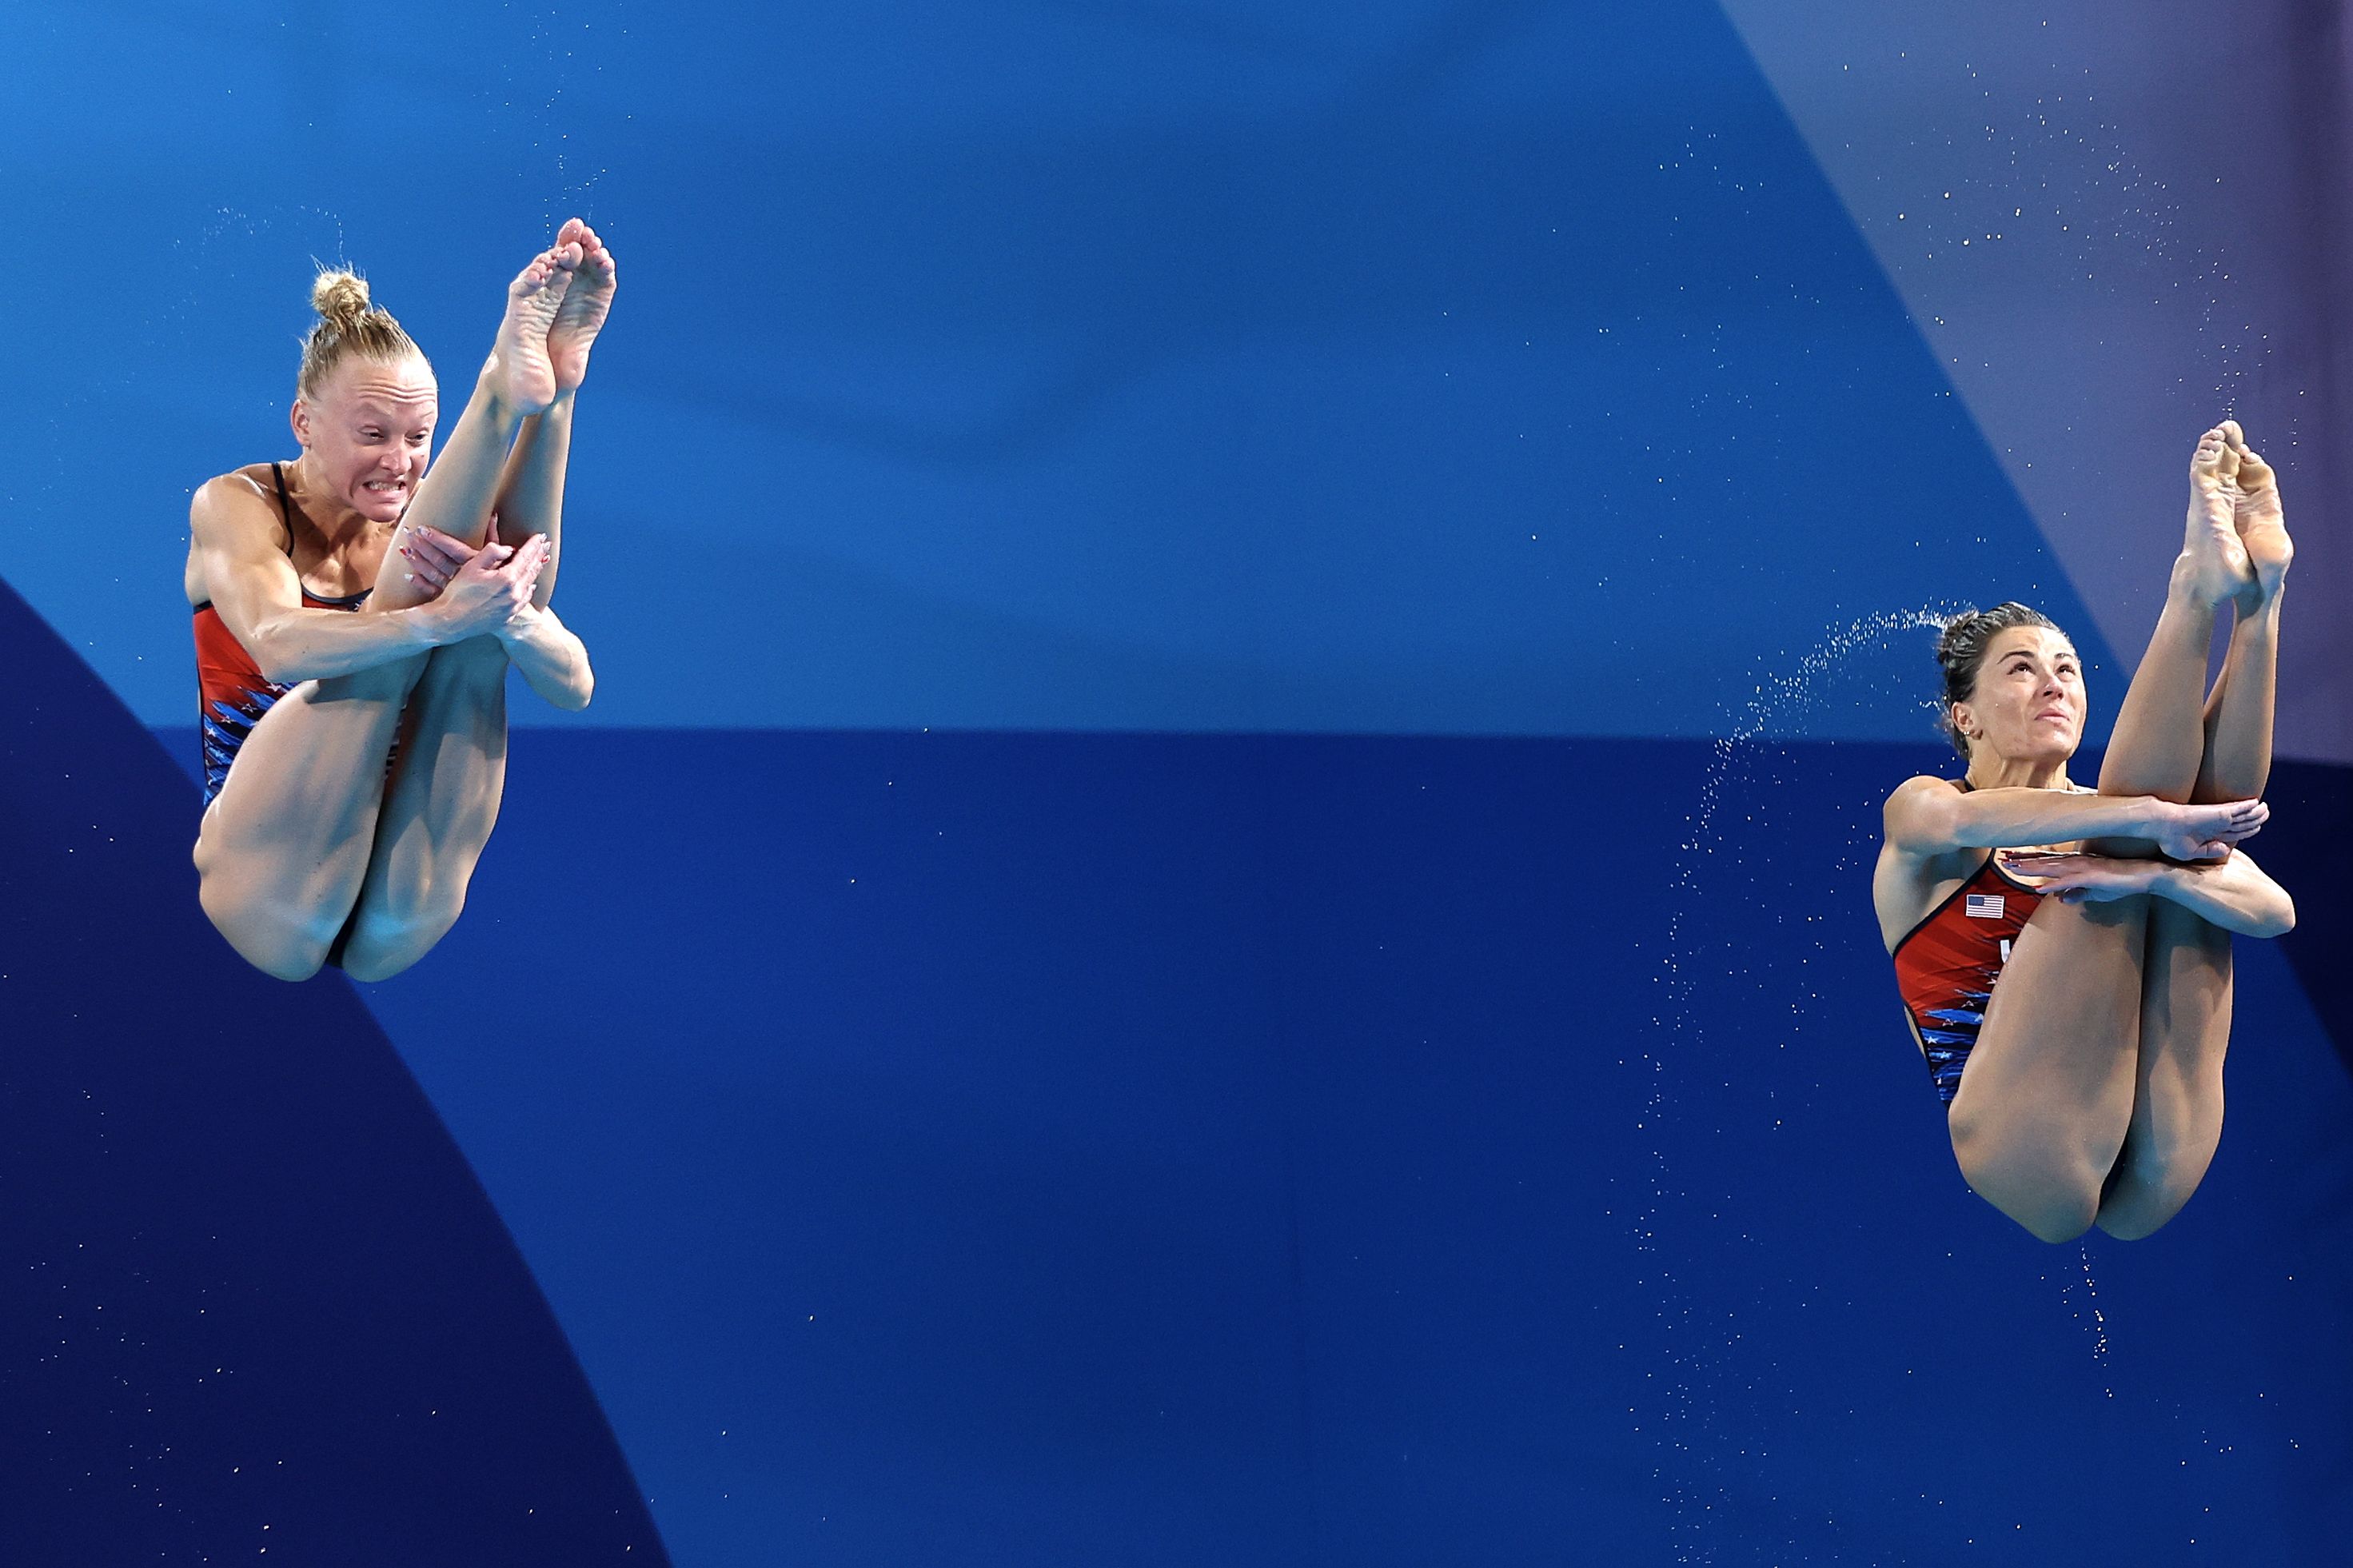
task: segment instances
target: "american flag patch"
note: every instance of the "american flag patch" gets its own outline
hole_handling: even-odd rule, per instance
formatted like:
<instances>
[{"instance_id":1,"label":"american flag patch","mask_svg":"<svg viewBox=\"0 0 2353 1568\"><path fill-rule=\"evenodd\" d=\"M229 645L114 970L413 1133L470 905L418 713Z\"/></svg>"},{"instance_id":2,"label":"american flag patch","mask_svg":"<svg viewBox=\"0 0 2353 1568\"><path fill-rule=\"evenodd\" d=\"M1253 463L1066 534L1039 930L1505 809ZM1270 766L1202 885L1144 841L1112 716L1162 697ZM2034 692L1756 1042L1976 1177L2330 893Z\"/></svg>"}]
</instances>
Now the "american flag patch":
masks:
<instances>
[{"instance_id":1,"label":"american flag patch","mask_svg":"<svg viewBox=\"0 0 2353 1568\"><path fill-rule=\"evenodd\" d=\"M1970 894L1965 897L1965 914L1967 917L1992 920L2000 920L2004 916L2004 895Z\"/></svg>"}]
</instances>

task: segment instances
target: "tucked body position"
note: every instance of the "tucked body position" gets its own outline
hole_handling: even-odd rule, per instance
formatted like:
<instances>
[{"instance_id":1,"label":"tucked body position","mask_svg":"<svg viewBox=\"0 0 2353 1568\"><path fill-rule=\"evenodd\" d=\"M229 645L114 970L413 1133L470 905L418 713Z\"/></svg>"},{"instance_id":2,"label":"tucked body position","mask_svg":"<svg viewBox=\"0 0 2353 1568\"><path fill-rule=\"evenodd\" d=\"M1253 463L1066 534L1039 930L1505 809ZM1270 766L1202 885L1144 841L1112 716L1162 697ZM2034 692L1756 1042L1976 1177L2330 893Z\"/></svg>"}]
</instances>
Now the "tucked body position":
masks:
<instances>
[{"instance_id":1,"label":"tucked body position","mask_svg":"<svg viewBox=\"0 0 2353 1568\"><path fill-rule=\"evenodd\" d=\"M333 963L359 980L383 980L414 964L453 926L501 806L506 758L505 674L512 664L537 694L565 709L586 706L594 683L585 647L552 611L574 403L617 283L612 256L593 230L575 218L511 283L495 344L438 458L432 454L438 390L424 355L351 272L322 273L312 291L319 319L306 340L290 419L301 452L294 461L250 464L206 482L193 497L185 588L195 613L206 801L195 854L206 914L241 956L273 977L300 980Z\"/></svg>"},{"instance_id":2,"label":"tucked body position","mask_svg":"<svg viewBox=\"0 0 2353 1568\"><path fill-rule=\"evenodd\" d=\"M2293 901L2240 847L2265 822L2281 592L2293 553L2273 471L2228 420L2201 437L2191 462L2188 530L2157 628L2119 712L2094 792L2068 778L2086 715L2081 665L2067 638L2039 613L2013 602L1951 621L1939 645L1947 729L1968 764L1964 778L1913 777L1889 797L1873 885L1875 907L1913 1032L1947 1107L1951 1145L1970 1187L2041 1239L2059 1243L2096 1226L2125 1240L2146 1236L2172 1218L2200 1184L2220 1139L2232 998L2232 936L2274 937L2294 925ZM2207 690L2211 641L2224 605L2234 616L2221 673Z\"/></svg>"}]
</instances>

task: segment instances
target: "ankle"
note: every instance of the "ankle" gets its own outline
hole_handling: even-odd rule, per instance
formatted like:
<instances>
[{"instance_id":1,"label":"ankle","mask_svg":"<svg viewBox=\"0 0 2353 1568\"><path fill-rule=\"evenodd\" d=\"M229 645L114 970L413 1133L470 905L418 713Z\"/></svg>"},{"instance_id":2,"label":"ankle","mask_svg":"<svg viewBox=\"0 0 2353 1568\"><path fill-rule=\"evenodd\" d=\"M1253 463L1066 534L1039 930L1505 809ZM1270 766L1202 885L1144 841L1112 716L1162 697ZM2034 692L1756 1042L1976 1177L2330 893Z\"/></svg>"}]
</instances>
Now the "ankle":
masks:
<instances>
[{"instance_id":1,"label":"ankle","mask_svg":"<svg viewBox=\"0 0 2353 1568\"><path fill-rule=\"evenodd\" d=\"M466 411L490 420L494 432L502 441L512 440L526 416L511 397L508 388L508 379L499 354L494 349L480 370Z\"/></svg>"},{"instance_id":2,"label":"ankle","mask_svg":"<svg viewBox=\"0 0 2353 1568\"><path fill-rule=\"evenodd\" d=\"M2166 609L2167 617L2189 616L2192 625L2201 625L2210 634L2218 608L2214 584L2195 557L2186 552L2177 556L2168 577ZM2229 592L2224 599L2234 599L2237 594Z\"/></svg>"}]
</instances>

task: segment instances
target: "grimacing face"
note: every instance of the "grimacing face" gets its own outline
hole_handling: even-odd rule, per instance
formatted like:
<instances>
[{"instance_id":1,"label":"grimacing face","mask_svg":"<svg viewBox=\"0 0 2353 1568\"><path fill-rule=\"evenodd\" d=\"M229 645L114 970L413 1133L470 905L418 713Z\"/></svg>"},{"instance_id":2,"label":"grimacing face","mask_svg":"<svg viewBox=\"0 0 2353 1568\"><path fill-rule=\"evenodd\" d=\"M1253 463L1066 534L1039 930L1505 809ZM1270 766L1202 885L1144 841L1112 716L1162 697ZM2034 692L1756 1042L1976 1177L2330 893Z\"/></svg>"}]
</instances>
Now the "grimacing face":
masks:
<instances>
[{"instance_id":1,"label":"grimacing face","mask_svg":"<svg viewBox=\"0 0 2353 1568\"><path fill-rule=\"evenodd\" d=\"M1969 699L1953 705L1954 726L1970 741L1973 758L1987 754L2011 762L2066 761L2080 746L2087 706L2080 659L2070 641L2053 628L2021 625L1997 633L1979 665Z\"/></svg>"},{"instance_id":2,"label":"grimacing face","mask_svg":"<svg viewBox=\"0 0 2353 1568\"><path fill-rule=\"evenodd\" d=\"M290 418L310 461L311 480L322 483L334 500L374 522L396 522L413 496L430 459L432 435L438 415L438 386L423 357L412 355L391 360L353 356L332 369L314 399L298 398Z\"/></svg>"}]
</instances>

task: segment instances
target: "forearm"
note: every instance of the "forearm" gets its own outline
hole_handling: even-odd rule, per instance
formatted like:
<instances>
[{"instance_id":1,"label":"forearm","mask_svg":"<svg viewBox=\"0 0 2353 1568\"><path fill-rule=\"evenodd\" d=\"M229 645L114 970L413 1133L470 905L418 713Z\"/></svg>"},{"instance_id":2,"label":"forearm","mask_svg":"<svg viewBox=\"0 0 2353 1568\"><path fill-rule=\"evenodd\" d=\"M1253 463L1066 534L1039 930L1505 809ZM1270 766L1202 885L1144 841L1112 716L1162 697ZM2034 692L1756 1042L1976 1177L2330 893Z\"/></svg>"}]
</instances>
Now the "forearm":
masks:
<instances>
[{"instance_id":1,"label":"forearm","mask_svg":"<svg viewBox=\"0 0 2353 1568\"><path fill-rule=\"evenodd\" d=\"M594 677L584 643L550 609L530 609L518 613L500 637L512 662L535 693L554 706L574 712L586 707L593 694Z\"/></svg>"},{"instance_id":2,"label":"forearm","mask_svg":"<svg viewBox=\"0 0 2353 1568\"><path fill-rule=\"evenodd\" d=\"M2097 838L2152 838L2159 831L2166 803L2152 797L2116 797L2013 787L1981 790L1952 799L1950 821L1944 825L1952 846L1994 849L2030 847Z\"/></svg>"},{"instance_id":3,"label":"forearm","mask_svg":"<svg viewBox=\"0 0 2353 1568\"><path fill-rule=\"evenodd\" d=\"M435 618L416 609L375 613L303 609L286 611L260 623L244 641L265 678L282 685L360 673L429 651L442 641Z\"/></svg>"},{"instance_id":4,"label":"forearm","mask_svg":"<svg viewBox=\"0 0 2353 1568\"><path fill-rule=\"evenodd\" d=\"M2291 896L2247 857L2235 853L2222 862L2189 864L2162 863L2153 871L2148 892L2181 906L2219 928L2258 938L2276 938L2294 927L2295 913Z\"/></svg>"}]
</instances>

